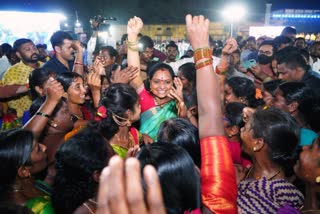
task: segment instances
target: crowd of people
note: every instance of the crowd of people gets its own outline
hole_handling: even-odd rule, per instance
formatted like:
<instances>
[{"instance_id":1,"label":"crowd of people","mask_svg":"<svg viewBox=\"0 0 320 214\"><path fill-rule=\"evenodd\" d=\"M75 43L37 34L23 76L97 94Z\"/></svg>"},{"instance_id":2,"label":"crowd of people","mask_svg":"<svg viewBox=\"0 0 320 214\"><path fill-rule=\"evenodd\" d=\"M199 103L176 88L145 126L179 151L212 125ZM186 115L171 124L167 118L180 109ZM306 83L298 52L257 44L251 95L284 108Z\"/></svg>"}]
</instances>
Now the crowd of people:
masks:
<instances>
[{"instance_id":1,"label":"crowd of people","mask_svg":"<svg viewBox=\"0 0 320 214\"><path fill-rule=\"evenodd\" d=\"M128 21L126 33L117 47L99 45L98 37L99 23L93 22L94 31L86 47L79 41L75 41L68 32L58 31L51 36L53 55L48 54L46 45L36 45L28 38L17 39L13 45L1 44L0 55L0 107L1 126L0 139L0 213L41 213L46 214L59 213L191 213L320 213L320 147L319 142L320 124L320 41L308 45L303 38L296 38L296 29L289 27L284 28L282 34L273 39L249 37L242 41L230 38L219 48L209 34L209 20L202 16L186 15L186 29L190 46L183 54L175 42L171 41L166 44L165 51L158 50L150 37L140 34L144 22L137 16Z\"/></svg>"}]
</instances>

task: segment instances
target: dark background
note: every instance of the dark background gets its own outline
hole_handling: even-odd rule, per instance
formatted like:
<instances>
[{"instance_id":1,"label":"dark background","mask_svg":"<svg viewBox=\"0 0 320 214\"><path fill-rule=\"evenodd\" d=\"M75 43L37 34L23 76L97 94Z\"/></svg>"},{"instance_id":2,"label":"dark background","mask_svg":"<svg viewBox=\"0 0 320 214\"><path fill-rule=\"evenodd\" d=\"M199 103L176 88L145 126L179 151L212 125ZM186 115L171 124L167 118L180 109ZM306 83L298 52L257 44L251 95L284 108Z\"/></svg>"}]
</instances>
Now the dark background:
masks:
<instances>
[{"instance_id":1,"label":"dark background","mask_svg":"<svg viewBox=\"0 0 320 214\"><path fill-rule=\"evenodd\" d=\"M221 11L226 5L234 3L240 3L245 5L248 11L245 18L249 21L255 21L259 22L264 20L265 6L266 3L272 3L272 10L285 9L283 8L294 9L320 9L320 0L246 0L164 0L35 0L31 1L23 0L0 0L0 10L18 10L34 12L60 12L67 16L70 23L75 23L75 11L77 11L81 22L85 27L89 27L89 19L94 16L100 14L106 17L112 16L117 18L117 24L125 24L130 17L137 16L141 17L145 24L173 24L184 23L184 17L188 12L194 15L203 14L212 21L220 21L223 19L220 14Z\"/></svg>"}]
</instances>

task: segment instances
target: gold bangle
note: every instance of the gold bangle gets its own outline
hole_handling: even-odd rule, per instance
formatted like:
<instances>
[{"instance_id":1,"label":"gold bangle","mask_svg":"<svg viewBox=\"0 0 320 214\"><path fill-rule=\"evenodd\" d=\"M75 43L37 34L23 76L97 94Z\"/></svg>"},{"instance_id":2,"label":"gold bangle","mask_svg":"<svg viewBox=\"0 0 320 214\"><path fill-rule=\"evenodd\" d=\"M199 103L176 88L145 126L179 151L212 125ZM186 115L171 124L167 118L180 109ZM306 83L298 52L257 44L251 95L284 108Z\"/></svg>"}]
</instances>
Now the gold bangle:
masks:
<instances>
[{"instance_id":1,"label":"gold bangle","mask_svg":"<svg viewBox=\"0 0 320 214\"><path fill-rule=\"evenodd\" d=\"M138 47L134 47L127 45L128 49L132 50L130 51L134 51L138 52L139 50L139 48Z\"/></svg>"},{"instance_id":2,"label":"gold bangle","mask_svg":"<svg viewBox=\"0 0 320 214\"><path fill-rule=\"evenodd\" d=\"M198 62L197 62L195 66L196 68L196 70L198 70L209 65L212 65L213 64L213 60L211 59L209 59L204 61Z\"/></svg>"},{"instance_id":3,"label":"gold bangle","mask_svg":"<svg viewBox=\"0 0 320 214\"><path fill-rule=\"evenodd\" d=\"M127 37L126 42L127 44L132 46L133 45L138 45L139 42L138 38L136 41L129 41Z\"/></svg>"},{"instance_id":4,"label":"gold bangle","mask_svg":"<svg viewBox=\"0 0 320 214\"><path fill-rule=\"evenodd\" d=\"M194 53L194 59L195 63L200 60L203 59L211 59L212 57L212 52L210 48L199 48L195 50Z\"/></svg>"}]
</instances>

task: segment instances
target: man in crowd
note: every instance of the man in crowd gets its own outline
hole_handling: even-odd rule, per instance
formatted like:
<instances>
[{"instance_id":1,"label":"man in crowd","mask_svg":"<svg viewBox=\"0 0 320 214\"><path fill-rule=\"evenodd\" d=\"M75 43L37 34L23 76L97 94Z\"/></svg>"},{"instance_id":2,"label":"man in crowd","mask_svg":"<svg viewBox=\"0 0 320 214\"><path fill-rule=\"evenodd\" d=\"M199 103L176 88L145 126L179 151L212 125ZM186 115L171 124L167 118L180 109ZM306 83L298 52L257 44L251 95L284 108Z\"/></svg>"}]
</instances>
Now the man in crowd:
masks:
<instances>
[{"instance_id":1,"label":"man in crowd","mask_svg":"<svg viewBox=\"0 0 320 214\"><path fill-rule=\"evenodd\" d=\"M310 66L307 63L304 57L299 53L285 53L283 54L287 57L283 57L283 59L278 61L278 75L279 79L281 79L285 81L299 81L303 82L311 88L319 92L320 88L320 74L314 71L310 70Z\"/></svg>"},{"instance_id":2,"label":"man in crowd","mask_svg":"<svg viewBox=\"0 0 320 214\"><path fill-rule=\"evenodd\" d=\"M2 80L4 85L11 85L15 84L22 85L26 85L28 82L29 76L33 70L40 67L44 63L38 61L39 57L39 53L36 47L33 42L29 39L22 38L15 41L13 47L21 61L18 63L10 67L4 75ZM30 96L27 94L19 94L18 97L18 93L13 95L8 103L9 108L13 109L16 111L18 119L22 117L25 110L29 108L32 102Z\"/></svg>"},{"instance_id":3,"label":"man in crowd","mask_svg":"<svg viewBox=\"0 0 320 214\"><path fill-rule=\"evenodd\" d=\"M62 31L57 31L51 36L50 40L55 53L53 57L49 61L44 64L43 68L55 73L58 74L66 72L71 72L71 71L79 73L81 75L83 75L84 66L83 61L83 49L81 45L80 41L73 41L72 37L69 33ZM76 55L74 58L73 52L76 51Z\"/></svg>"},{"instance_id":4,"label":"man in crowd","mask_svg":"<svg viewBox=\"0 0 320 214\"><path fill-rule=\"evenodd\" d=\"M302 37L298 37L300 38L296 38L294 43L294 47L298 48L299 49L305 49L306 47L306 43L304 38Z\"/></svg>"},{"instance_id":5,"label":"man in crowd","mask_svg":"<svg viewBox=\"0 0 320 214\"><path fill-rule=\"evenodd\" d=\"M174 41L171 41L170 43L166 45L166 52L167 58L165 62L168 63L177 61L176 60L176 58L179 52L178 50L178 46L176 45Z\"/></svg>"},{"instance_id":6,"label":"man in crowd","mask_svg":"<svg viewBox=\"0 0 320 214\"><path fill-rule=\"evenodd\" d=\"M320 42L315 42L315 44L314 42L310 48L310 65L312 68L312 70L317 72L320 73Z\"/></svg>"},{"instance_id":7,"label":"man in crowd","mask_svg":"<svg viewBox=\"0 0 320 214\"><path fill-rule=\"evenodd\" d=\"M292 42L292 44L295 40L297 32L296 29L293 28L288 26L289 27L286 27L282 30L281 35L281 36L285 36L290 38Z\"/></svg>"}]
</instances>

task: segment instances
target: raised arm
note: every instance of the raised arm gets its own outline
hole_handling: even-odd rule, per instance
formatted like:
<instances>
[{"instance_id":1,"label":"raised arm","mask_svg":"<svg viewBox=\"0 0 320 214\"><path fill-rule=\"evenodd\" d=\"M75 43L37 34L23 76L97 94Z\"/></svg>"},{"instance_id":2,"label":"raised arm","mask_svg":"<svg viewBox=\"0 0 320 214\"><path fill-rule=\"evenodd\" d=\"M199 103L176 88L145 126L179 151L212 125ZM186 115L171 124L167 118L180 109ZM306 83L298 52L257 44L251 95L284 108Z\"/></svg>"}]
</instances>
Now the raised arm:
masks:
<instances>
[{"instance_id":1,"label":"raised arm","mask_svg":"<svg viewBox=\"0 0 320 214\"><path fill-rule=\"evenodd\" d=\"M50 77L47 89L47 95L46 99L44 103L39 109L35 115L27 122L23 128L24 129L32 131L36 139L38 139L46 126L50 119L50 116L59 102L64 93L63 86L57 81Z\"/></svg>"},{"instance_id":2,"label":"raised arm","mask_svg":"<svg viewBox=\"0 0 320 214\"><path fill-rule=\"evenodd\" d=\"M138 39L138 35L140 32L143 26L143 24L142 20L138 17L133 17L135 18L131 18L128 22L127 29L128 37L127 42L128 52L127 56L128 62L128 66L130 66L137 67L140 72L140 60L139 55L138 44L139 40ZM141 88L143 84L142 80L141 75L137 75L130 83L130 85L136 89L136 90Z\"/></svg>"},{"instance_id":3,"label":"raised arm","mask_svg":"<svg viewBox=\"0 0 320 214\"><path fill-rule=\"evenodd\" d=\"M73 72L75 72L83 76L84 72L83 54L83 48L80 42L81 41L76 40L74 42L73 40L72 46L76 51L75 61L74 63Z\"/></svg>"},{"instance_id":4,"label":"raised arm","mask_svg":"<svg viewBox=\"0 0 320 214\"><path fill-rule=\"evenodd\" d=\"M202 16L196 16L186 15L186 26L190 42L195 52L194 56L197 72L197 95L198 99L199 129L201 153L201 192L203 205L213 213L218 213L229 214L237 213L237 189L235 176L235 172L232 161L226 138L224 136L224 131L222 118L219 81L218 77L214 72L212 66L212 53L209 47L208 35L209 21Z\"/></svg>"},{"instance_id":5,"label":"raised arm","mask_svg":"<svg viewBox=\"0 0 320 214\"><path fill-rule=\"evenodd\" d=\"M209 20L204 18L203 16L198 16L192 17L191 15L187 15L186 17L187 33L188 31L189 40L192 46L195 51L195 61L197 72L197 95L198 103L199 125L199 134L200 138L211 136L224 136L224 129L222 121L222 115L221 108L219 80L218 77L214 71L212 65L212 55L206 50L210 50L209 45L209 35L208 37Z\"/></svg>"}]
</instances>

